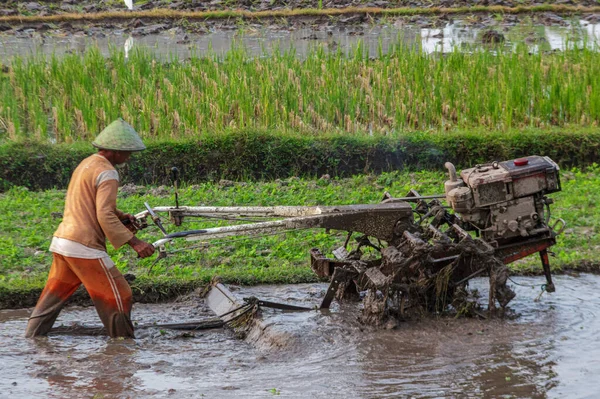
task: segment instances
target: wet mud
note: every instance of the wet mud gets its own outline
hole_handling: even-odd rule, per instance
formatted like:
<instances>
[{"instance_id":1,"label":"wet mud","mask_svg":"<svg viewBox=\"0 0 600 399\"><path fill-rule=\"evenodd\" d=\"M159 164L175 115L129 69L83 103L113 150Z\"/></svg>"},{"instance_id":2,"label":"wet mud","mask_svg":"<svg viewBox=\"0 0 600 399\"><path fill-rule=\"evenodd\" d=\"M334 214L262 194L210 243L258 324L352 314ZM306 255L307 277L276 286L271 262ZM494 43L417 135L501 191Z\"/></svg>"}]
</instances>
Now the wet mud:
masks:
<instances>
[{"instance_id":1,"label":"wet mud","mask_svg":"<svg viewBox=\"0 0 600 399\"><path fill-rule=\"evenodd\" d=\"M406 396L424 398L449 397L594 397L600 387L596 377L600 369L600 338L597 333L600 323L596 315L600 302L597 292L600 276L584 274L578 277L556 276L557 292L539 297L543 277L513 277L518 298L511 303L512 317L492 320L438 318L402 323L395 329L378 329L361 325L357 320L359 309L356 303L335 304L330 311L291 312L263 309L263 316L272 336L286 337L279 346L239 340L227 330L211 330L189 333L156 329L138 330L136 340L112 340L105 337L61 334L32 340L22 338L29 310L0 311L0 392L12 398L145 397L281 397L374 398ZM200 300L188 298L185 302L159 305L135 305L133 317L139 324L186 321L206 317L208 312ZM234 290L241 297L250 295L304 306L319 303L327 288L324 284L286 286L263 286ZM68 308L63 311L56 324L98 325L99 321L93 308ZM487 279L477 279L471 287L480 289L482 298L486 297Z\"/></svg>"}]
</instances>

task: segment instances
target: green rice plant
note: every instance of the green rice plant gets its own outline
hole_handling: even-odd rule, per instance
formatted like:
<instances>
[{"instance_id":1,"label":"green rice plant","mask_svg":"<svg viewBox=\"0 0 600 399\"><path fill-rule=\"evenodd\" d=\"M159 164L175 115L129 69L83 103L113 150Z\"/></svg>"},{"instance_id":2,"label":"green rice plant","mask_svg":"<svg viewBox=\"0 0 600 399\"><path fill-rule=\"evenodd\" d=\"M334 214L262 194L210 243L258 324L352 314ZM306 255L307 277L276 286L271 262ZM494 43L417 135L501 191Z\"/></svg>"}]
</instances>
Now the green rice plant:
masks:
<instances>
[{"instance_id":1,"label":"green rice plant","mask_svg":"<svg viewBox=\"0 0 600 399\"><path fill-rule=\"evenodd\" d=\"M157 60L151 52L135 49L128 59L115 47L106 59L97 48L91 48L82 55L72 54L47 60L40 56L14 60L6 74L0 75L0 119L6 127L4 140L31 139L56 142L88 141L110 121L120 116L132 123L144 137L160 139L191 137L255 128L314 135L333 133L396 136L404 132L481 128L504 131L515 129L576 125L586 127L597 126L600 120L600 53L592 44L554 53L532 52L524 45L511 49L496 48L444 54L427 54L398 40L388 53L372 59L361 41L349 51L329 51L323 46L316 46L302 59L293 50L269 49L260 57L251 56L241 44L234 42L230 51L220 54L195 55L184 61L171 57L166 61Z\"/></svg>"}]
</instances>

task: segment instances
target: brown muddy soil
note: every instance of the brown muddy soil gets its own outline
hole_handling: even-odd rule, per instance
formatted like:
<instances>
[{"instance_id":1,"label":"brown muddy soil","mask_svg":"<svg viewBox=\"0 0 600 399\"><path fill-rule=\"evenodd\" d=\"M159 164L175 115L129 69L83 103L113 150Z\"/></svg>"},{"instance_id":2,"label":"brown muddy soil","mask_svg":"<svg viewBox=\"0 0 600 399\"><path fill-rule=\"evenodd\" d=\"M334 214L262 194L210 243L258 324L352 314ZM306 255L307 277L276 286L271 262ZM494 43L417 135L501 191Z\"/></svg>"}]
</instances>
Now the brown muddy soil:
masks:
<instances>
[{"instance_id":1,"label":"brown muddy soil","mask_svg":"<svg viewBox=\"0 0 600 399\"><path fill-rule=\"evenodd\" d=\"M247 10L248 11L259 11L289 9L316 8L374 7L383 8L418 7L443 7L452 8L474 6L503 6L510 7L546 4L554 4L584 6L598 6L597 0L570 0L548 1L524 0L439 0L433 3L425 0L398 0L394 1L382 0L356 0L352 1L344 0L291 0L287 1L275 0L214 0L210 1L196 0L152 0L139 4L134 4L134 10L167 9L185 11ZM82 0L50 1L23 1L9 0L0 5L0 15L51 15L69 13L91 13L111 11L126 11L127 7L123 1L113 0L102 0L98 1Z\"/></svg>"},{"instance_id":2,"label":"brown muddy soil","mask_svg":"<svg viewBox=\"0 0 600 399\"><path fill-rule=\"evenodd\" d=\"M557 292L539 297L543 277L515 277L517 297L511 304L514 314L513 318L488 320L435 318L402 323L395 329L375 329L361 325L356 321L359 308L356 303L334 304L331 310L290 313L265 309L263 315L269 330L287 337L284 345L268 346L239 340L227 330L209 330L190 334L156 329L139 330L135 340L113 340L100 336L62 334L31 340L22 338L29 310L0 311L0 396L23 398L41 397L56 398L108 397L113 398L190 398L207 397L230 398L263 398L276 396L299 398L370 398L397 397L438 398L445 397L594 398L598 391L600 345L597 289L600 277L584 274L579 277L561 276L556 278ZM207 316L201 301L191 299L181 303L158 305L134 305L133 320L141 324L189 321ZM289 286L259 286L235 291L239 297L253 295L263 299L309 306L320 301L326 289L322 283ZM68 308L60 315L57 325L98 325L99 319L93 308ZM487 280L478 278L473 284L486 297Z\"/></svg>"},{"instance_id":3,"label":"brown muddy soil","mask_svg":"<svg viewBox=\"0 0 600 399\"><path fill-rule=\"evenodd\" d=\"M102 37L116 33L130 34L134 37L153 35L167 31L180 36L184 33L205 34L221 30L255 31L262 29L288 31L308 28L330 32L336 29L349 29L351 35L362 35L377 23L399 27L406 25L423 28L437 28L451 23L458 17L453 15L422 16L418 15L397 17L347 14L339 16L301 16L286 18L265 18L242 21L236 18L197 20L193 21L165 18L86 21L75 21L44 23L0 23L0 34L21 37L53 37L74 34L82 34L93 37ZM231 10L262 11L287 9L365 7L391 8L406 7L444 7L453 8L473 6L531 6L547 4L586 6L598 6L597 0L563 0L552 2L529 0L444 0L433 3L423 0L376 1L357 0L353 1L343 0L292 0L288 1L252 0L214 0L210 1L190 0L161 0L134 4L134 11L160 9L166 9L182 11L208 11ZM10 0L0 4L0 16L22 15L27 16L43 16L76 13L123 12L126 18L128 10L122 0L79 1L75 0L60 1L20 1ZM593 24L600 23L600 14L560 15L548 12L530 14L504 15L481 14L471 15L462 21L463 25L478 28L500 25L509 26L523 23L538 25L567 26L571 17ZM181 38L181 42L189 42L187 38Z\"/></svg>"},{"instance_id":4,"label":"brown muddy soil","mask_svg":"<svg viewBox=\"0 0 600 399\"><path fill-rule=\"evenodd\" d=\"M134 36L152 35L175 28L188 33L205 34L216 30L237 29L259 29L266 26L271 29L293 30L316 26L329 31L337 27L357 28L355 34L360 34L377 22L396 25L410 24L425 28L439 27L453 21L454 15L389 17L377 15L373 16L364 14L356 15L349 14L338 16L301 16L286 18L264 18L242 22L238 18L216 19L208 19L200 21L191 21L165 18L112 20L47 23L0 23L0 33L22 35L30 35L34 32L42 36L81 33L91 36L102 36L116 30L123 30ZM557 2L550 2L530 0L443 0L433 4L425 0L375 1L360 0L356 1L336 0L322 2L315 0L268 1L264 0L213 0L209 2L197 0L163 0L161 1L150 1L134 6L134 10L140 11L158 9L167 9L181 11L216 11L223 10L274 11L286 9L365 7L389 8L408 7L444 7L453 8L473 6L531 6L547 4L586 6L598 6L597 0L561 0ZM26 2L10 0L0 5L0 16L42 16L74 13L124 12L125 18L127 10L124 2L118 0L84 1L69 0L60 2L56 1L32 1ZM569 15L559 15L549 12L526 15L469 15L469 23L475 27L482 27L498 24L498 18L502 19L502 24L507 25L520 23L524 20L533 25L566 25ZM593 14L582 14L575 17L590 23L600 23L600 16Z\"/></svg>"},{"instance_id":5,"label":"brown muddy soil","mask_svg":"<svg viewBox=\"0 0 600 399\"><path fill-rule=\"evenodd\" d=\"M202 36L213 35L219 32L237 32L236 35L255 35L259 32L279 33L309 30L314 33L303 36L297 39L312 41L319 39L318 31L331 36L341 32L348 37L359 37L386 26L399 31L405 30L442 28L459 23L463 29L491 29L503 31L519 26L541 26L570 27L574 21L590 24L600 24L600 14L584 14L575 16L561 15L549 12L530 14L507 14L503 15L481 14L473 15L466 18L454 15L420 16L402 16L392 17L359 15L329 16L303 16L292 18L264 18L260 20L241 22L235 19L212 19L201 21L192 21L168 19L136 20L71 21L55 23L32 22L19 24L0 23L0 37L31 38L42 41L62 40L71 35L80 35L96 39L117 36L130 35L135 38L167 34L173 37L176 44L188 44L194 41L194 37L185 35L190 34Z\"/></svg>"}]
</instances>

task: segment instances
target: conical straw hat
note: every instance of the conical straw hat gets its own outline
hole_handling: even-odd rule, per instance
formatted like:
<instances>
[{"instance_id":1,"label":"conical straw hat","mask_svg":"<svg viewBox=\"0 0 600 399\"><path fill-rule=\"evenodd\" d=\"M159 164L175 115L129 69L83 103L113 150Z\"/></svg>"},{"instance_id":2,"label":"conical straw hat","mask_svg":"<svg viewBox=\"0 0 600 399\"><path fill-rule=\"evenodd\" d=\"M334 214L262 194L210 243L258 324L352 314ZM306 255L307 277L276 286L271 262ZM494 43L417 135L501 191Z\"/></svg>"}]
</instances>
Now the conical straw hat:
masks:
<instances>
[{"instance_id":1,"label":"conical straw hat","mask_svg":"<svg viewBox=\"0 0 600 399\"><path fill-rule=\"evenodd\" d=\"M124 119L119 118L107 126L96 138L92 143L92 145L100 149L120 151L141 151L146 149L146 148L141 139L133 127L123 120Z\"/></svg>"}]
</instances>

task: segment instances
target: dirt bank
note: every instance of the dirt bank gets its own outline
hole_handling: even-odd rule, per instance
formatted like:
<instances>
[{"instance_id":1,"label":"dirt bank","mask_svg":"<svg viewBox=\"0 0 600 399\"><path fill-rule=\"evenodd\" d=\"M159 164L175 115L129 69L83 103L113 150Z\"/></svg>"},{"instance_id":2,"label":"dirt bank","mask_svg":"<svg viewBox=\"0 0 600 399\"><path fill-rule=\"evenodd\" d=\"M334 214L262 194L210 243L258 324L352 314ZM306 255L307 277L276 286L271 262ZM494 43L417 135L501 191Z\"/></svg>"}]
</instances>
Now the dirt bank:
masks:
<instances>
[{"instance_id":1,"label":"dirt bank","mask_svg":"<svg viewBox=\"0 0 600 399\"><path fill-rule=\"evenodd\" d=\"M407 15L395 15L373 14L347 10L349 14L331 15L305 15L251 18L243 18L235 15L215 18L208 16L196 15L163 17L162 14L141 14L137 18L128 13L118 14L61 14L32 16L28 17L38 19L22 19L21 14L13 15L7 10L0 9L0 36L11 36L19 38L31 38L44 40L48 38L63 38L69 35L83 35L95 38L100 38L117 35L130 35L134 37L142 37L167 32L177 39L175 43L182 44L190 43L190 38L184 36L185 33L205 35L219 31L228 31L235 30L240 33L255 34L259 31L286 32L309 28L314 31L322 31L331 34L336 31L347 30L350 36L360 36L371 30L375 25L392 26L398 29L405 28L440 28L459 19L462 26L476 29L495 28L507 29L512 26L522 25L569 26L573 20L593 24L600 23L600 13L567 11L559 9L551 11L528 13L481 12L474 14L429 13L432 9L423 9L423 14ZM306 40L317 39L315 35L307 35Z\"/></svg>"},{"instance_id":2,"label":"dirt bank","mask_svg":"<svg viewBox=\"0 0 600 399\"><path fill-rule=\"evenodd\" d=\"M352 1L344 0L293 0L285 1L277 0L273 1L261 0L214 0L210 1L192 0L153 0L140 4L134 4L134 11L162 9L185 11L207 11L230 10L262 11L287 9L365 7L391 8L410 7L440 7L455 8L479 6L501 6L510 7L554 4L580 6L585 7L598 5L596 0L561 0L556 2L529 0L439 0L433 4L424 0L399 0L395 1L381 0L356 0ZM54 15L70 13L91 13L121 11L126 11L127 7L123 1L109 0L94 1L86 0L47 1L20 1L10 0L0 6L0 15Z\"/></svg>"},{"instance_id":3,"label":"dirt bank","mask_svg":"<svg viewBox=\"0 0 600 399\"><path fill-rule=\"evenodd\" d=\"M469 15L469 23L479 27L496 24L500 21L504 24L520 23L524 19L529 23L547 25L567 25L565 18L577 14L580 19L597 24L600 20L600 8L595 0L564 0L557 3L541 3L530 0L441 1L433 5L422 0L394 1L352 1L333 0L328 2L295 0L288 2L274 1L214 0L210 2L190 1L151 1L135 6L133 11L128 10L123 2L114 0L96 2L71 0L62 2L49 1L33 2L9 1L0 6L0 33L21 35L35 33L41 35L83 32L87 35L95 36L116 30L125 30L135 36L151 35L174 28L195 33L206 33L221 29L252 29L258 24L263 27L292 30L304 27L320 26L327 29L338 26L347 26L367 28L382 20L388 24L412 24L422 27L441 26L459 15Z\"/></svg>"}]
</instances>

